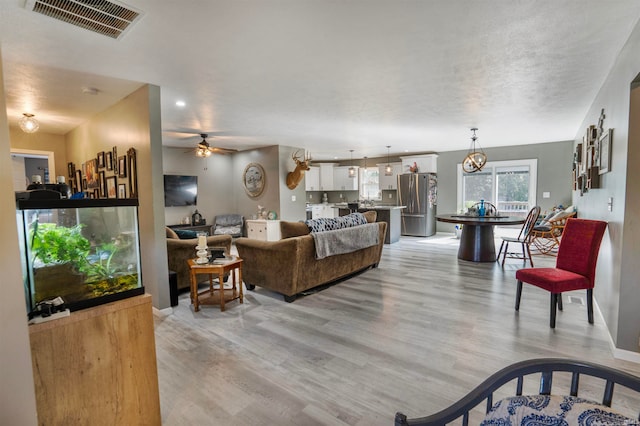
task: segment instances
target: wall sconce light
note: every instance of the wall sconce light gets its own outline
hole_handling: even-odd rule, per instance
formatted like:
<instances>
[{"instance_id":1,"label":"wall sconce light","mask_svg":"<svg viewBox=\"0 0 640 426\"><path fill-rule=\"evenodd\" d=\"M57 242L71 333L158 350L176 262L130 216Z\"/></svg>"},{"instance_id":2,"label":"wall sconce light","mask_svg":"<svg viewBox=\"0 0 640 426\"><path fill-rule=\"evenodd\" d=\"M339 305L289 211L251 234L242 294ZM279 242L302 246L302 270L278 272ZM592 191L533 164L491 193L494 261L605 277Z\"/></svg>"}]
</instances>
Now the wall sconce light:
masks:
<instances>
[{"instance_id":1,"label":"wall sconce light","mask_svg":"<svg viewBox=\"0 0 640 426\"><path fill-rule=\"evenodd\" d=\"M388 153L387 156L387 164L385 168L385 176L392 176L393 174L392 168L389 161L389 150L390 146L386 146L387 148Z\"/></svg>"},{"instance_id":2,"label":"wall sconce light","mask_svg":"<svg viewBox=\"0 0 640 426\"><path fill-rule=\"evenodd\" d=\"M27 113L23 113L23 117L19 118L19 125L22 130L26 133L32 133L36 132L39 128L39 122L35 119L33 114Z\"/></svg>"},{"instance_id":3,"label":"wall sconce light","mask_svg":"<svg viewBox=\"0 0 640 426\"><path fill-rule=\"evenodd\" d=\"M479 144L480 143L476 144L477 137L476 134L477 128L473 128L469 129L473 132L471 139L471 145L467 155L464 159L462 165L463 171L467 173L471 173L479 171L483 168L486 163L487 157L483 151Z\"/></svg>"},{"instance_id":4,"label":"wall sconce light","mask_svg":"<svg viewBox=\"0 0 640 426\"><path fill-rule=\"evenodd\" d=\"M351 155L350 166L348 170L348 176L351 178L355 178L356 176L356 169L353 165L353 149L350 150Z\"/></svg>"}]
</instances>

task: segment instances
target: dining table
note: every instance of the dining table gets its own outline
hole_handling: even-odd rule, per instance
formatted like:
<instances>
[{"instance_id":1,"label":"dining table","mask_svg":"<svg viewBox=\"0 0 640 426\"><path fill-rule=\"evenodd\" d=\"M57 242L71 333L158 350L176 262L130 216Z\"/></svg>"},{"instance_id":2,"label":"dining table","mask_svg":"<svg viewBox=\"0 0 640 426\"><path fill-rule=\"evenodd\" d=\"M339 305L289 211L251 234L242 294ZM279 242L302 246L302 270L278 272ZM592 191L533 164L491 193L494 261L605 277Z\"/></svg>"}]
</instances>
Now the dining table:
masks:
<instances>
[{"instance_id":1,"label":"dining table","mask_svg":"<svg viewBox=\"0 0 640 426\"><path fill-rule=\"evenodd\" d=\"M436 216L436 219L441 222L460 224L462 228L458 253L458 258L462 260L477 262L486 262L495 261L496 257L494 237L494 226L499 225L516 225L525 223L525 217L513 216L503 216L499 215L483 216L463 214L442 214Z\"/></svg>"}]
</instances>

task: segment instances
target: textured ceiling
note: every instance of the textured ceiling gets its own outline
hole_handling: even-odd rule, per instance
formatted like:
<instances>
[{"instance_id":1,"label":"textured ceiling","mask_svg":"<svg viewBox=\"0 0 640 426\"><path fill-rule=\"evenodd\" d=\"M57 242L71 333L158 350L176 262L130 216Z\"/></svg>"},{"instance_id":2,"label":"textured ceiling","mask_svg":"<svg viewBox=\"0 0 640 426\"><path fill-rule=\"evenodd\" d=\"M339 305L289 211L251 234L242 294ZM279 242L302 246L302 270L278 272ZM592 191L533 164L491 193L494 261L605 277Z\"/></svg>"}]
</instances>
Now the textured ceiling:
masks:
<instances>
[{"instance_id":1,"label":"textured ceiling","mask_svg":"<svg viewBox=\"0 0 640 426\"><path fill-rule=\"evenodd\" d=\"M640 16L640 0L553 0L543 1L479 0L369 1L308 0L172 1L132 0L125 2L145 14L119 41L25 10L22 0L3 0L0 4L0 25L9 121L14 125L23 112L35 113L44 132L64 133L145 83L161 86L163 145L192 147L199 138L190 136L204 131L214 134L211 144L240 150L277 144L308 148L315 159L349 158L351 148L355 158L385 156L389 144L393 153L443 151L469 148L471 127L478 127L479 143L485 147L572 140L586 112ZM82 87L97 87L98 95L82 94ZM187 103L181 108L175 105L177 99Z\"/></svg>"}]
</instances>

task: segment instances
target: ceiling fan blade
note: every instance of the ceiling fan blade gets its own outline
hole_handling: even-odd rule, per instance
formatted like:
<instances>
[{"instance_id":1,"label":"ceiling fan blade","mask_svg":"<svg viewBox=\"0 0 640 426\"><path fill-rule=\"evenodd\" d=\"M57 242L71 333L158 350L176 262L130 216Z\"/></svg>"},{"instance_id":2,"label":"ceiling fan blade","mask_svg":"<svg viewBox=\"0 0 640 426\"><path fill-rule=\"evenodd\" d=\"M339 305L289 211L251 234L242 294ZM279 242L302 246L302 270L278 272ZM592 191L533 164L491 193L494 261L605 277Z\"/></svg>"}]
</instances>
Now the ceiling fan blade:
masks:
<instances>
[{"instance_id":1,"label":"ceiling fan blade","mask_svg":"<svg viewBox=\"0 0 640 426\"><path fill-rule=\"evenodd\" d=\"M236 149L227 148L217 147L209 147L208 149L212 152L218 154L228 154L238 152L238 150Z\"/></svg>"}]
</instances>

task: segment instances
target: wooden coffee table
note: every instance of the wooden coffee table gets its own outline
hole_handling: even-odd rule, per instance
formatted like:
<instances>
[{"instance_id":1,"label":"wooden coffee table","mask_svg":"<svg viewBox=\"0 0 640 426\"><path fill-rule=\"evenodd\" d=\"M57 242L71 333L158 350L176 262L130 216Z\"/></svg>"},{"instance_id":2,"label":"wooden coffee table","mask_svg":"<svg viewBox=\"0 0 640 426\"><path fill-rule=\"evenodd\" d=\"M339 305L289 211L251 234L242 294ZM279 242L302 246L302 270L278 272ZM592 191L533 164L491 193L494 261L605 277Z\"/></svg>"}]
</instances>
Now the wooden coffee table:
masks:
<instances>
[{"instance_id":1,"label":"wooden coffee table","mask_svg":"<svg viewBox=\"0 0 640 426\"><path fill-rule=\"evenodd\" d=\"M212 263L200 264L196 263L194 258L187 260L190 271L190 278L191 284L190 289L191 301L194 306L194 311L199 311L201 304L219 304L221 312L225 310L225 303L238 299L241 304L243 303L242 268L243 260L237 257L232 258L234 259L218 261L220 263ZM198 293L196 274L209 274L209 289ZM230 272L232 277L232 287L228 288L224 288L224 275ZM213 285L214 274L218 274L219 283L218 287ZM200 300L200 296L203 296L208 293L210 297ZM218 298L214 297L216 290L218 293Z\"/></svg>"}]
</instances>

